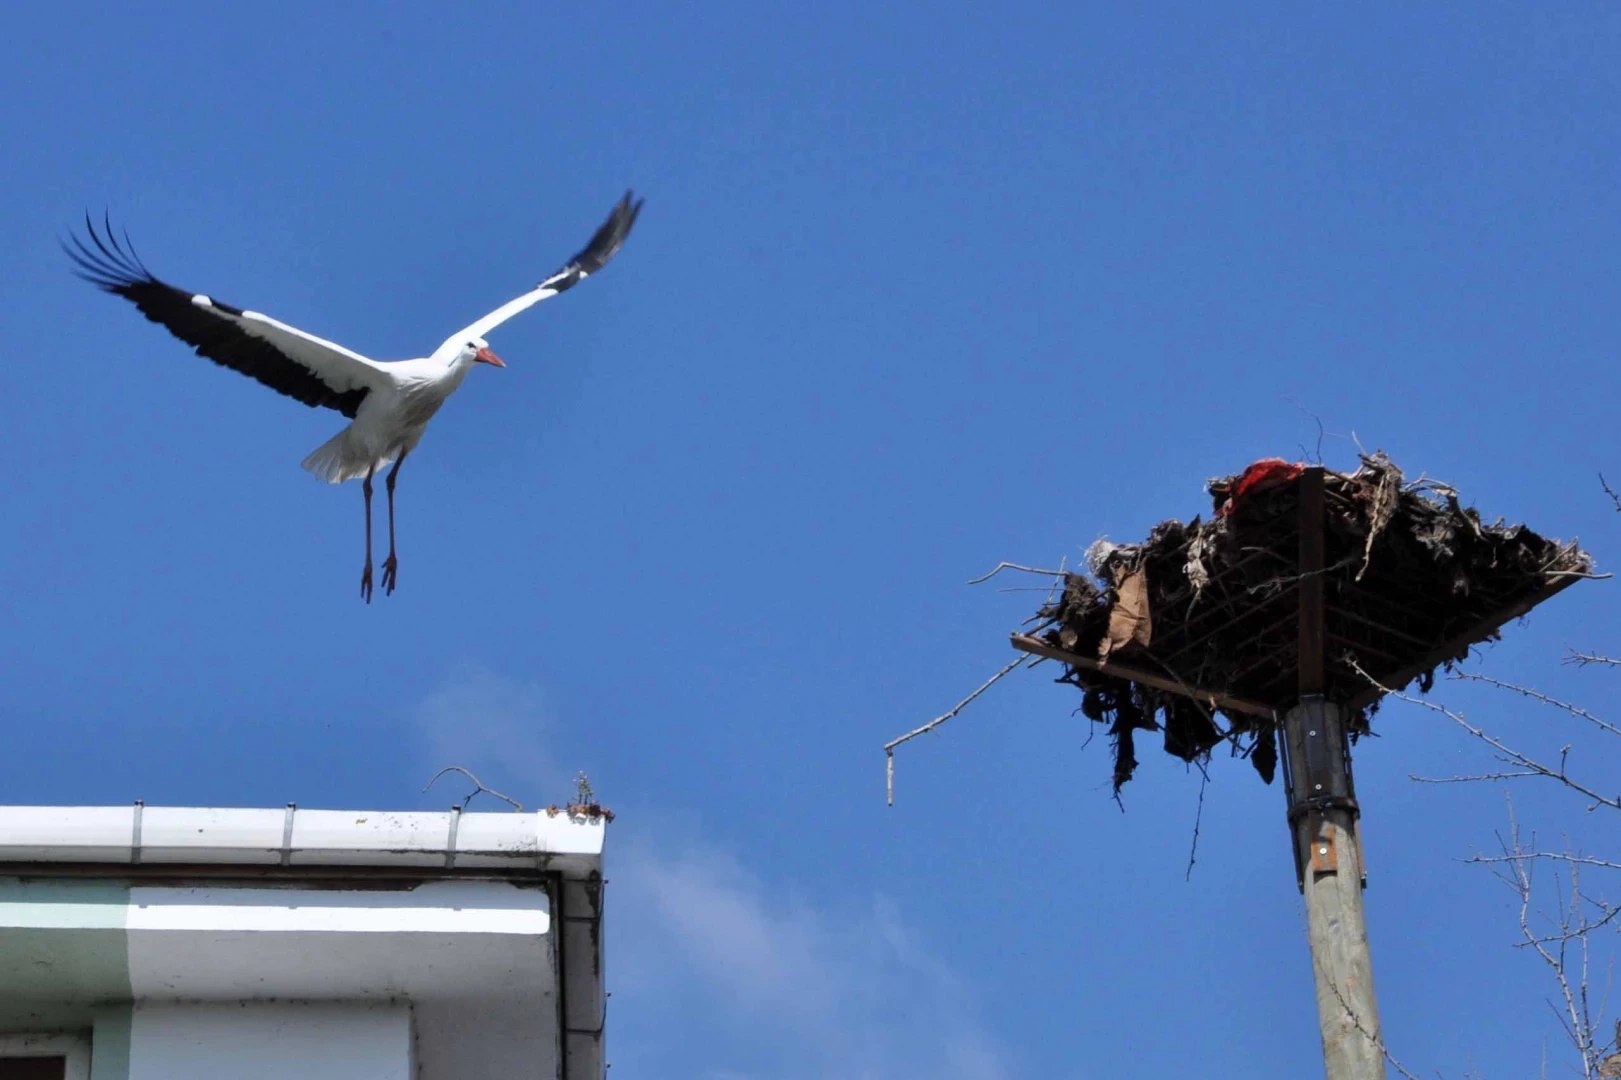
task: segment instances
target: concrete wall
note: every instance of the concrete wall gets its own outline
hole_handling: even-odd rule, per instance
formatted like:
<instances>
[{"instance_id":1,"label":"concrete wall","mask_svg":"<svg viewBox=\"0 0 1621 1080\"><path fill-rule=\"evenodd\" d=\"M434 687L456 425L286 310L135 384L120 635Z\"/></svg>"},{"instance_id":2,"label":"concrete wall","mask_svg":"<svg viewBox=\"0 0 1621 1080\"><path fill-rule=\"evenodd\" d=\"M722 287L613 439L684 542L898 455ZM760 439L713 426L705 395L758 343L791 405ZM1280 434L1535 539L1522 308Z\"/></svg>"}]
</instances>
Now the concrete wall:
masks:
<instances>
[{"instance_id":1,"label":"concrete wall","mask_svg":"<svg viewBox=\"0 0 1621 1080\"><path fill-rule=\"evenodd\" d=\"M546 1080L556 1076L558 1046L556 982L550 904L545 890L491 882L438 882L407 890L345 890L240 886L152 887L69 880L25 882L0 878L0 1033L93 1032L91 1080L337 1080L460 1080L475 1077Z\"/></svg>"},{"instance_id":2,"label":"concrete wall","mask_svg":"<svg viewBox=\"0 0 1621 1080\"><path fill-rule=\"evenodd\" d=\"M413 1080L412 1029L409 1007L398 1004L363 1006L333 1003L250 1003L230 1005L175 1004L135 1006L129 1040L128 1080Z\"/></svg>"}]
</instances>

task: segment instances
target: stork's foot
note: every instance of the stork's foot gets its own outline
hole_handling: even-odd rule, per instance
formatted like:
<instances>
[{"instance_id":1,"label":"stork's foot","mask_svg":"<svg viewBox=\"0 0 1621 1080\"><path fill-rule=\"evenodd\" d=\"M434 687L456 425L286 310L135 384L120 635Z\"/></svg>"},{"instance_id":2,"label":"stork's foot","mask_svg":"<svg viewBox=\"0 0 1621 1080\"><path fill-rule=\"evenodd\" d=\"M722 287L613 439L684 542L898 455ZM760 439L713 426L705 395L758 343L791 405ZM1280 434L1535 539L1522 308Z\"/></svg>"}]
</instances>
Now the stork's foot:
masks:
<instances>
[{"instance_id":1,"label":"stork's foot","mask_svg":"<svg viewBox=\"0 0 1621 1080\"><path fill-rule=\"evenodd\" d=\"M395 590L397 579L397 557L392 552L382 565L383 570L382 579L382 586L385 591L385 595L389 595Z\"/></svg>"},{"instance_id":2,"label":"stork's foot","mask_svg":"<svg viewBox=\"0 0 1621 1080\"><path fill-rule=\"evenodd\" d=\"M373 567L369 557L363 570L360 588L360 595L368 605L371 601L373 590Z\"/></svg>"}]
</instances>

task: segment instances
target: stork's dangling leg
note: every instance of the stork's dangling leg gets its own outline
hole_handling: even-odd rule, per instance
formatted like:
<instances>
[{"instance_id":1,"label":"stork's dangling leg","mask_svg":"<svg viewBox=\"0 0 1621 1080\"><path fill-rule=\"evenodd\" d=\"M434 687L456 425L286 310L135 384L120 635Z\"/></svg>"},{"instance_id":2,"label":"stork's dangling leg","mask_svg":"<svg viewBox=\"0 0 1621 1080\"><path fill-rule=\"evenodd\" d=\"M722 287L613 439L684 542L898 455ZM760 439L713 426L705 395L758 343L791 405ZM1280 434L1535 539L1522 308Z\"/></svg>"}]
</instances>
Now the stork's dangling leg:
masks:
<instances>
[{"instance_id":1,"label":"stork's dangling leg","mask_svg":"<svg viewBox=\"0 0 1621 1080\"><path fill-rule=\"evenodd\" d=\"M402 451L386 478L386 488L388 508L390 552L383 565L382 584L385 590L385 595L391 594L395 589L397 576L397 558L395 548L394 498L396 479L408 451Z\"/></svg>"},{"instance_id":2,"label":"stork's dangling leg","mask_svg":"<svg viewBox=\"0 0 1621 1080\"><path fill-rule=\"evenodd\" d=\"M361 583L361 596L369 605L373 591L372 572L372 526L371 503L373 490L372 481L375 465L368 469L362 488L364 497L365 513L366 556Z\"/></svg>"}]
</instances>

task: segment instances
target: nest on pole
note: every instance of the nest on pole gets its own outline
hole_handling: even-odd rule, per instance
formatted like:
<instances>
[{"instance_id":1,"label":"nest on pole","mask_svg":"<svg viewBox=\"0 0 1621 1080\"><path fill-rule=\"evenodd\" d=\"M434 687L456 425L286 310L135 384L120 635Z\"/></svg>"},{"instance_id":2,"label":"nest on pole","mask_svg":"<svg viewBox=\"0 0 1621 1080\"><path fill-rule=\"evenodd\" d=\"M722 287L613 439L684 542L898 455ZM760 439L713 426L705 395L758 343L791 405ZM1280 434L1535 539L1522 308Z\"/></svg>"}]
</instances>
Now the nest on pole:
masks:
<instances>
[{"instance_id":1,"label":"nest on pole","mask_svg":"<svg viewBox=\"0 0 1621 1080\"><path fill-rule=\"evenodd\" d=\"M1300 631L1300 478L1308 466L1270 458L1208 485L1214 508L1208 520L1164 521L1140 544L1097 543L1088 554L1088 573L1066 573L1061 594L1040 609L1031 632L1013 634L1015 647L1065 664L1061 680L1081 689L1083 713L1113 736L1115 792L1134 774L1138 732L1161 732L1165 752L1189 762L1205 758L1224 740L1249 759L1270 784L1277 764L1276 719L1299 699ZM1432 481L1408 482L1383 452L1364 456L1354 473L1324 472L1323 487L1322 578L1323 695L1346 708L1352 737L1366 732L1381 695L1416 681L1428 691L1436 670L1466 658L1471 645L1496 638L1501 626L1592 572L1592 559L1577 546L1544 537L1523 525L1488 524L1449 487Z\"/></svg>"}]
</instances>

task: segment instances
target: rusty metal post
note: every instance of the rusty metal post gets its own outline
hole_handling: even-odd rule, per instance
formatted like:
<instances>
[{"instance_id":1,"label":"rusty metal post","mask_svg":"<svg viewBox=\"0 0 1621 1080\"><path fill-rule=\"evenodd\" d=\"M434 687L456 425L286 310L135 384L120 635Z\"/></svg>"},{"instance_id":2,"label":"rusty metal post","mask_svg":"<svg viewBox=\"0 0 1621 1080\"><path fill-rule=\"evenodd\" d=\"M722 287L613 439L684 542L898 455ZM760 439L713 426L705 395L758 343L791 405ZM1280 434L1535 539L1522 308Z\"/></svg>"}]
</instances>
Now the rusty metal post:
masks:
<instances>
[{"instance_id":1,"label":"rusty metal post","mask_svg":"<svg viewBox=\"0 0 1621 1080\"><path fill-rule=\"evenodd\" d=\"M1299 885L1305 899L1327 1080L1385 1080L1384 1059L1362 900L1364 879L1349 747L1342 708L1325 700L1324 492L1322 468L1307 469L1299 481L1300 501L1299 587L1300 597L1299 658L1299 704L1284 717L1282 746L1290 822Z\"/></svg>"}]
</instances>

